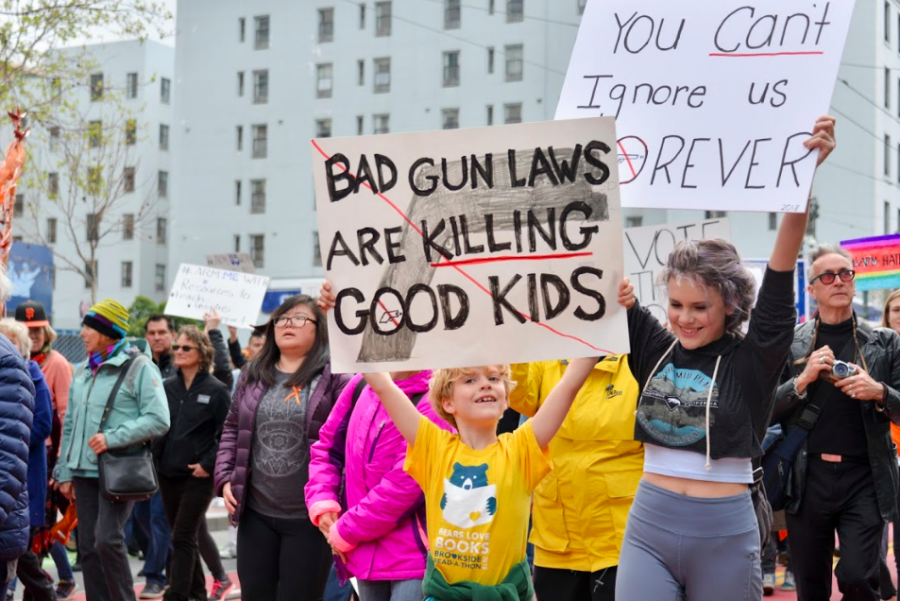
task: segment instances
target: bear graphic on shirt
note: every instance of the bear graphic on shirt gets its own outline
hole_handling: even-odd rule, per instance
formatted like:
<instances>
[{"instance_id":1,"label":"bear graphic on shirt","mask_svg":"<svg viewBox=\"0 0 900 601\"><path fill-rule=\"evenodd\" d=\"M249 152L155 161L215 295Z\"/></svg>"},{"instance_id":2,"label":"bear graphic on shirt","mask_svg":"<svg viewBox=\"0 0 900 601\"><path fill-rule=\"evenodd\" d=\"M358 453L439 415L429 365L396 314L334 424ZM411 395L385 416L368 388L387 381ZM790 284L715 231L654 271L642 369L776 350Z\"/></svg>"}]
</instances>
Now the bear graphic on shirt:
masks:
<instances>
[{"instance_id":1,"label":"bear graphic on shirt","mask_svg":"<svg viewBox=\"0 0 900 601\"><path fill-rule=\"evenodd\" d=\"M487 476L488 464L483 464L476 466L465 466L459 463L455 463L450 478L444 480L444 492L440 504L444 520L454 526L461 528L470 528L490 523L497 510L496 485L489 484Z\"/></svg>"}]
</instances>

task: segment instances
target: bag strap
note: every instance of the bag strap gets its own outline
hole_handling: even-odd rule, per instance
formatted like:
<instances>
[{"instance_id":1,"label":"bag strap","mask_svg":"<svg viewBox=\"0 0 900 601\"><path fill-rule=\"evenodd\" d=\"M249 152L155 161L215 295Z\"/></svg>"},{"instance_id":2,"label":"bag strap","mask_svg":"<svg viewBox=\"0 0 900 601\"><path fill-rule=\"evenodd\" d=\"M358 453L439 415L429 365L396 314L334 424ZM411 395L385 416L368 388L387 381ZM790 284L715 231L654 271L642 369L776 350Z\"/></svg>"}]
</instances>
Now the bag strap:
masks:
<instances>
[{"instance_id":1,"label":"bag strap","mask_svg":"<svg viewBox=\"0 0 900 601\"><path fill-rule=\"evenodd\" d=\"M357 383L355 387L353 392L350 411L348 415L352 414L359 399L367 383L364 377L360 377L360 379Z\"/></svg>"},{"instance_id":2,"label":"bag strap","mask_svg":"<svg viewBox=\"0 0 900 601\"><path fill-rule=\"evenodd\" d=\"M111 393L107 401L99 426L98 433L102 433L109 413L114 405L115 400L123 382L129 371L133 363L133 359L129 358L126 362L121 365L120 371Z\"/></svg>"}]
</instances>

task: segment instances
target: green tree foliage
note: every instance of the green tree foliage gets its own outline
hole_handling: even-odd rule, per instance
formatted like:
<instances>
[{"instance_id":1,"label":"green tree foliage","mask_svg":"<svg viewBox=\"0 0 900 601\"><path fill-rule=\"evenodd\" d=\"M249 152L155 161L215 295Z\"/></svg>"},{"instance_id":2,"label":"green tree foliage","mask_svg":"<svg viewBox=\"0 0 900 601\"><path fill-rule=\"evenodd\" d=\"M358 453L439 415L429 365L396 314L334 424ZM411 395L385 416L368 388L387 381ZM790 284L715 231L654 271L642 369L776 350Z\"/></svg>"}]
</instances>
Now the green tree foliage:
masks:
<instances>
[{"instance_id":1,"label":"green tree foliage","mask_svg":"<svg viewBox=\"0 0 900 601\"><path fill-rule=\"evenodd\" d=\"M135 299L129 308L130 320L130 326L128 332L128 336L139 337L144 337L144 326L146 321L151 315L160 314L165 314L165 302L157 304L151 299L147 297L139 295ZM203 327L203 322L186 318L173 316L172 318L175 323L176 331L183 325L195 325L201 328Z\"/></svg>"}]
</instances>

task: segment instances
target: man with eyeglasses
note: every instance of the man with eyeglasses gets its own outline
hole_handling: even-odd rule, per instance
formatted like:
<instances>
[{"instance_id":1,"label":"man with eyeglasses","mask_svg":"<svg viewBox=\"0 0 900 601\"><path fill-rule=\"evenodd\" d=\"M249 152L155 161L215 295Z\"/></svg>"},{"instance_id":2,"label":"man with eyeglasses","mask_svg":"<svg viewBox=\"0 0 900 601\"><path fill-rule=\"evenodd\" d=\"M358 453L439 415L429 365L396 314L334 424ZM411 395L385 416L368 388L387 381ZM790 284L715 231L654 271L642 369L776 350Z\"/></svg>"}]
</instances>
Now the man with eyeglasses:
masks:
<instances>
[{"instance_id":1,"label":"man with eyeglasses","mask_svg":"<svg viewBox=\"0 0 900 601\"><path fill-rule=\"evenodd\" d=\"M873 329L854 313L855 276L851 256L843 248L823 244L812 252L808 291L818 304L816 318L796 329L786 381L777 390L773 422L781 422L786 431L803 426L810 431L793 464L786 511L790 550L799 601L831 599L833 554L836 530L842 553L835 572L843 599L873 601L880 599L879 582L880 550L883 528L895 515L898 466L890 435L890 421L900 424L900 335L887 328ZM834 367L840 360L853 366L848 376L838 380Z\"/></svg>"}]
</instances>

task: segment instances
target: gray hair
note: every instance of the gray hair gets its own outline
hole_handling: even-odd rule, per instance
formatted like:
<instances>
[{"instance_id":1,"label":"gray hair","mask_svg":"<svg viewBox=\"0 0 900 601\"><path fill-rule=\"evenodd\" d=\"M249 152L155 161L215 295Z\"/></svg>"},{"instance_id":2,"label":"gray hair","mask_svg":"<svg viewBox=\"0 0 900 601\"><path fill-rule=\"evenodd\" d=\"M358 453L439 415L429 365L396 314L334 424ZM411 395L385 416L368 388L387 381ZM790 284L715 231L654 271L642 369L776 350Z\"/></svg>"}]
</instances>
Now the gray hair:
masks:
<instances>
[{"instance_id":1,"label":"gray hair","mask_svg":"<svg viewBox=\"0 0 900 601\"><path fill-rule=\"evenodd\" d=\"M813 279L813 264L821 257L831 254L836 254L848 260L852 266L853 261L852 256L846 249L838 245L827 243L816 245L809 257L808 280Z\"/></svg>"},{"instance_id":2,"label":"gray hair","mask_svg":"<svg viewBox=\"0 0 900 601\"><path fill-rule=\"evenodd\" d=\"M0 320L0 333L8 338L18 349L26 360L30 356L32 344L29 335L28 327L23 323L11 318L4 318Z\"/></svg>"},{"instance_id":3,"label":"gray hair","mask_svg":"<svg viewBox=\"0 0 900 601\"><path fill-rule=\"evenodd\" d=\"M734 245L721 239L683 241L678 244L668 258L666 266L659 276L659 283L665 285L673 278L677 280L684 278L698 282L719 292L724 302L726 310L731 310L731 314L726 314L725 325L725 332L740 337L743 323L748 319L756 298L756 281L751 272L744 267Z\"/></svg>"}]
</instances>

